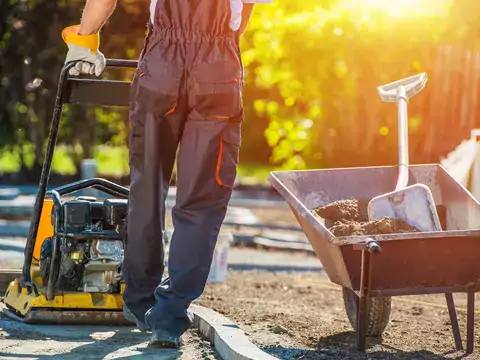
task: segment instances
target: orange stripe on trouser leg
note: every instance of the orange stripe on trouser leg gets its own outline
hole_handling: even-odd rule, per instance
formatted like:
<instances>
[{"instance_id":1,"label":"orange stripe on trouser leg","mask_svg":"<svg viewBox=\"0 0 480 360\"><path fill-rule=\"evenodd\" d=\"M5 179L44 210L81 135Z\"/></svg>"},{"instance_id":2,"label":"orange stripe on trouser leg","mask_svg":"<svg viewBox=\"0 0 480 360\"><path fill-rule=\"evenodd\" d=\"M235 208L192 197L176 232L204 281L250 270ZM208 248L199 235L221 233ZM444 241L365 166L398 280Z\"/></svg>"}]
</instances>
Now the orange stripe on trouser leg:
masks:
<instances>
[{"instance_id":1,"label":"orange stripe on trouser leg","mask_svg":"<svg viewBox=\"0 0 480 360\"><path fill-rule=\"evenodd\" d=\"M169 115L173 113L175 110L177 106L177 104L176 104L168 111L167 111L165 115Z\"/></svg>"},{"instance_id":2,"label":"orange stripe on trouser leg","mask_svg":"<svg viewBox=\"0 0 480 360\"><path fill-rule=\"evenodd\" d=\"M216 179L217 183L221 186L225 186L219 176L221 164L223 153L223 135L221 135L220 138L220 144L217 162L216 169Z\"/></svg>"}]
</instances>

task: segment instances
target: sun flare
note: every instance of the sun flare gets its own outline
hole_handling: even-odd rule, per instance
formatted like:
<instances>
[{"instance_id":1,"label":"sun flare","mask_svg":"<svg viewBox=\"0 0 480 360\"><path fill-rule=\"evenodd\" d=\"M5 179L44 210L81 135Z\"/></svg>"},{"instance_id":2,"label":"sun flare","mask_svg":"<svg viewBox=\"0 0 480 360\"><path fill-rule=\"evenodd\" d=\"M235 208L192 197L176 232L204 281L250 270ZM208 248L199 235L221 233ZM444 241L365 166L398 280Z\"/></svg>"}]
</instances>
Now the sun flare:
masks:
<instances>
[{"instance_id":1,"label":"sun flare","mask_svg":"<svg viewBox=\"0 0 480 360\"><path fill-rule=\"evenodd\" d=\"M388 16L396 18L421 17L426 17L446 15L448 12L452 4L453 0L351 0L351 4L356 7L360 7L364 10L376 11Z\"/></svg>"}]
</instances>

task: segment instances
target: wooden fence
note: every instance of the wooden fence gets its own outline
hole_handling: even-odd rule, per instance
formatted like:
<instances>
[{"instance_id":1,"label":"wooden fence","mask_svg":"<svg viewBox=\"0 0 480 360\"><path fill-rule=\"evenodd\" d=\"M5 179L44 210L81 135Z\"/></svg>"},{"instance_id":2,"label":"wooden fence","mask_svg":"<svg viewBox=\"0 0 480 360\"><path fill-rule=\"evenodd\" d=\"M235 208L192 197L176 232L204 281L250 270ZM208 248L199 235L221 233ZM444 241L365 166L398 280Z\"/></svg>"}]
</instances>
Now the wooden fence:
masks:
<instances>
[{"instance_id":1,"label":"wooden fence","mask_svg":"<svg viewBox=\"0 0 480 360\"><path fill-rule=\"evenodd\" d=\"M429 81L419 109L419 113L422 120L421 129L421 136L416 139L415 150L424 162L437 162L451 152L464 140L469 139L472 128L480 127L479 117L480 113L480 53L460 47L448 46L442 46L435 50L434 61L427 70Z\"/></svg>"}]
</instances>

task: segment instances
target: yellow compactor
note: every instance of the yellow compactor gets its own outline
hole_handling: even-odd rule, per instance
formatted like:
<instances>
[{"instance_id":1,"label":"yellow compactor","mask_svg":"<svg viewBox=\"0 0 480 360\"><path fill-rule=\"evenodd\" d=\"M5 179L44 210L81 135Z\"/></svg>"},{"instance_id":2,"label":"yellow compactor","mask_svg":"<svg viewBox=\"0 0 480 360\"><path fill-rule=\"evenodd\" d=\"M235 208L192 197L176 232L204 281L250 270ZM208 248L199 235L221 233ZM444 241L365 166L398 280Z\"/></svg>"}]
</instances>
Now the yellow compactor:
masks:
<instances>
[{"instance_id":1,"label":"yellow compactor","mask_svg":"<svg viewBox=\"0 0 480 360\"><path fill-rule=\"evenodd\" d=\"M107 106L129 106L130 82L123 81L68 77L68 70L76 63L68 63L61 70L51 128L26 246L22 273L8 285L2 301L2 312L10 318L28 323L130 324L122 314L124 285L122 272L125 242L128 189L105 179L93 178L69 184L47 191L53 155L63 106L68 103ZM137 61L107 59L107 67L137 68ZM92 187L103 194L97 198L74 194Z\"/></svg>"}]
</instances>

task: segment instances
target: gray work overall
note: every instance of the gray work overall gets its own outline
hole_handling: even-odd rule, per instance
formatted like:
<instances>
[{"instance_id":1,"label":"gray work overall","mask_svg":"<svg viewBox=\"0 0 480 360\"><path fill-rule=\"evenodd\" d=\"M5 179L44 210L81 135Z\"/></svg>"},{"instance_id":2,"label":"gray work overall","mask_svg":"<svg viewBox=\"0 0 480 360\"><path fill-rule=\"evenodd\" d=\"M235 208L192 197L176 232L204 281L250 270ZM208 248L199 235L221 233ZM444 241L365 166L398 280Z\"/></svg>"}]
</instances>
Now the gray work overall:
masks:
<instances>
[{"instance_id":1,"label":"gray work overall","mask_svg":"<svg viewBox=\"0 0 480 360\"><path fill-rule=\"evenodd\" d=\"M124 299L127 306L139 320L145 320L155 330L165 330L174 335L180 335L191 325L187 310L190 303L201 295L206 283L218 234L226 213L236 175L243 117L242 93L243 83L243 72L237 34L229 29L230 11L230 0L158 0L155 15L155 23L151 25L133 82L130 117L130 157L131 179L128 220L127 241L124 266L125 290ZM177 167L178 181L176 204L172 212L174 231L171 242L168 266L169 277L162 281L164 266L163 234L165 218L165 202L178 149Z\"/></svg>"}]
</instances>

